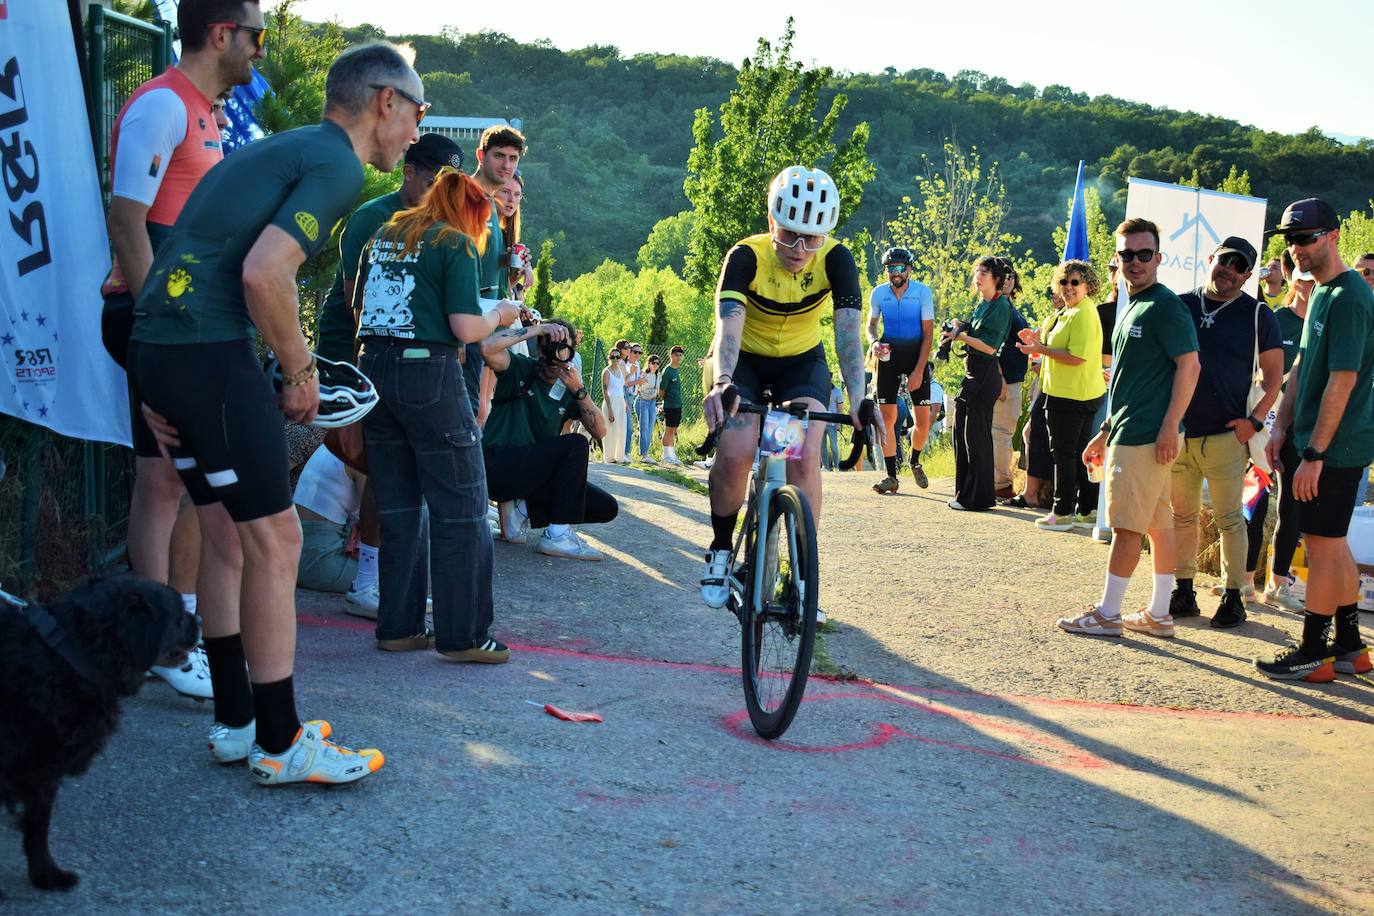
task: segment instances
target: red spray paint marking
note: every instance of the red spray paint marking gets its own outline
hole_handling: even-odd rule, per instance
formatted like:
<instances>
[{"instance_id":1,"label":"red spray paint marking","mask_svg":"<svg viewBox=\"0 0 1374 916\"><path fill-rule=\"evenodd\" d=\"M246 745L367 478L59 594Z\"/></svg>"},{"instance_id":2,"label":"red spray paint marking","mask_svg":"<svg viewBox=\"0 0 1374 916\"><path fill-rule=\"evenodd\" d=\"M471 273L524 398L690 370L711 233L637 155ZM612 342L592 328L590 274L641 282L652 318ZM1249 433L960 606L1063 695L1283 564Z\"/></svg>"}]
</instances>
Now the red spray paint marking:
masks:
<instances>
[{"instance_id":1,"label":"red spray paint marking","mask_svg":"<svg viewBox=\"0 0 1374 916\"><path fill-rule=\"evenodd\" d=\"M949 697L991 703L1020 703L1088 710L1104 710L1122 713L1180 716L1203 718L1255 720L1309 720L1326 717L1284 713L1213 710L1136 705L1074 699L915 686L888 685L864 678L848 679L811 675L809 681L849 686L858 685L876 688L894 687L904 692L931 697ZM619 656L579 651L562 647L515 643L509 643L511 650L564 658L640 667L691 671L740 677L739 669L735 667ZM373 623L314 615L302 614L297 616L298 624L312 628L349 630L370 633L376 630ZM1358 724L1370 724L1359 719L1339 715L1333 720Z\"/></svg>"}]
</instances>

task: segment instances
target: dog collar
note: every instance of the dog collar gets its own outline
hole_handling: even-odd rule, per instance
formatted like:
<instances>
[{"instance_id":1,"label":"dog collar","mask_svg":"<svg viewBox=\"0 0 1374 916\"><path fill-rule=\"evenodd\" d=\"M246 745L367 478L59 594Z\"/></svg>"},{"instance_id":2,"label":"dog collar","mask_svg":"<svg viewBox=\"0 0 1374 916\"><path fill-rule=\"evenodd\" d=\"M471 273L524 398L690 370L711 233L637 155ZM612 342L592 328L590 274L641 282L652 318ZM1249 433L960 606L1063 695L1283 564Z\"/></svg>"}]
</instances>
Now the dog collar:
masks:
<instances>
[{"instance_id":1,"label":"dog collar","mask_svg":"<svg viewBox=\"0 0 1374 916\"><path fill-rule=\"evenodd\" d=\"M83 679L102 689L108 686L106 678L97 671L86 655L71 639L59 621L43 608L35 604L31 604L0 590L0 600L11 604L51 650L57 654Z\"/></svg>"}]
</instances>

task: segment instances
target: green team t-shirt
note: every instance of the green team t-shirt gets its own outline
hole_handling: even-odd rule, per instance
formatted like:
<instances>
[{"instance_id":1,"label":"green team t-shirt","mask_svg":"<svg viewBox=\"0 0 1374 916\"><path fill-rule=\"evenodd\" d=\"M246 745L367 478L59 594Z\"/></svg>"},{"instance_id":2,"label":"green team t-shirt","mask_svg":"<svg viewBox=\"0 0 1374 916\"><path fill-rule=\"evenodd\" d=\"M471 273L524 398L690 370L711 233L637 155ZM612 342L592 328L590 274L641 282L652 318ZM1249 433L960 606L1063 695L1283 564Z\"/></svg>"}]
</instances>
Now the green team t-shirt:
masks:
<instances>
[{"instance_id":1,"label":"green team t-shirt","mask_svg":"<svg viewBox=\"0 0 1374 916\"><path fill-rule=\"evenodd\" d=\"M255 330L245 303L242 277L243 259L268 225L282 229L298 243L308 259L328 242L332 229L356 199L365 175L345 130L328 120L321 124L284 131L248 145L210 170L193 191L166 241L159 249L135 306L132 339L155 344L184 344L235 340L254 336Z\"/></svg>"},{"instance_id":2,"label":"green team t-shirt","mask_svg":"<svg viewBox=\"0 0 1374 916\"><path fill-rule=\"evenodd\" d=\"M1284 374L1287 375L1290 371L1300 348L1304 324L1304 319L1295 312L1293 308L1285 306L1275 310L1275 317L1279 324L1281 345L1284 353Z\"/></svg>"},{"instance_id":3,"label":"green team t-shirt","mask_svg":"<svg viewBox=\"0 0 1374 916\"><path fill-rule=\"evenodd\" d=\"M345 299L345 285L354 281L358 273L360 253L380 227L402 208L401 194L397 191L373 199L362 204L349 219L340 238L340 262L332 285L321 306L317 322L317 353L325 358L340 361L353 360L354 342L357 328L351 306Z\"/></svg>"},{"instance_id":4,"label":"green team t-shirt","mask_svg":"<svg viewBox=\"0 0 1374 916\"><path fill-rule=\"evenodd\" d=\"M1114 368L1110 391L1109 443L1131 446L1146 445L1156 442L1171 399L1177 357L1200 349L1188 307L1169 289L1157 283L1132 296L1124 310L1119 311L1113 337Z\"/></svg>"},{"instance_id":5,"label":"green team t-shirt","mask_svg":"<svg viewBox=\"0 0 1374 916\"><path fill-rule=\"evenodd\" d=\"M992 300L980 300L973 313L967 333L995 349L992 356L997 356L1010 330L1012 305L1005 296L1000 296Z\"/></svg>"},{"instance_id":6,"label":"green team t-shirt","mask_svg":"<svg viewBox=\"0 0 1374 916\"><path fill-rule=\"evenodd\" d=\"M669 365L662 369L660 388L663 393L663 403L665 408L682 409L680 375L679 369Z\"/></svg>"},{"instance_id":7,"label":"green team t-shirt","mask_svg":"<svg viewBox=\"0 0 1374 916\"><path fill-rule=\"evenodd\" d=\"M1300 375L1293 417L1295 444L1299 451L1308 448L1331 372L1352 371L1356 373L1356 381L1335 434L1325 449L1326 465L1341 468L1366 467L1374 460L1374 295L1356 270L1347 270L1327 283L1317 285L1312 292L1300 348Z\"/></svg>"},{"instance_id":8,"label":"green team t-shirt","mask_svg":"<svg viewBox=\"0 0 1374 916\"><path fill-rule=\"evenodd\" d=\"M559 435L566 419L580 416L574 395L560 379L550 384L538 372L536 359L512 352L509 368L497 376L490 412L483 430L483 447L487 449L506 446L523 446L555 438Z\"/></svg>"},{"instance_id":9,"label":"green team t-shirt","mask_svg":"<svg viewBox=\"0 0 1374 916\"><path fill-rule=\"evenodd\" d=\"M384 231L365 245L355 295L361 310L358 338L385 337L461 346L447 321L450 314L482 314L478 299L478 263L473 242L454 230L439 236L448 225L441 222L429 227L414 250L402 250L402 242L390 231Z\"/></svg>"}]
</instances>

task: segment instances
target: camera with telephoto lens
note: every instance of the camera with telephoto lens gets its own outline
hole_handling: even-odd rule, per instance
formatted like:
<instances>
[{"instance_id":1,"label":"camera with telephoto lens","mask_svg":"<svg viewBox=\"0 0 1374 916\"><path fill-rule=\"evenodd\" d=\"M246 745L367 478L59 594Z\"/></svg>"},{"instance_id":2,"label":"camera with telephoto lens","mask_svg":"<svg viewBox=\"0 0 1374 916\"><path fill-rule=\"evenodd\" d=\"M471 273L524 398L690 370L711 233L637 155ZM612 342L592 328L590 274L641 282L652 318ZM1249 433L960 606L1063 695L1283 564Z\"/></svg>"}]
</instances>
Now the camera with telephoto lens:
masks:
<instances>
[{"instance_id":1,"label":"camera with telephoto lens","mask_svg":"<svg viewBox=\"0 0 1374 916\"><path fill-rule=\"evenodd\" d=\"M540 359L548 365L566 364L572 361L575 350L573 340L556 340L548 336L542 336L539 341Z\"/></svg>"},{"instance_id":2,"label":"camera with telephoto lens","mask_svg":"<svg viewBox=\"0 0 1374 916\"><path fill-rule=\"evenodd\" d=\"M938 347L936 353L936 359L940 361L948 361L951 355L951 351L953 343L953 337L942 342ZM941 325L941 332L948 334L953 334L955 330L954 322L950 319L946 319Z\"/></svg>"}]
</instances>

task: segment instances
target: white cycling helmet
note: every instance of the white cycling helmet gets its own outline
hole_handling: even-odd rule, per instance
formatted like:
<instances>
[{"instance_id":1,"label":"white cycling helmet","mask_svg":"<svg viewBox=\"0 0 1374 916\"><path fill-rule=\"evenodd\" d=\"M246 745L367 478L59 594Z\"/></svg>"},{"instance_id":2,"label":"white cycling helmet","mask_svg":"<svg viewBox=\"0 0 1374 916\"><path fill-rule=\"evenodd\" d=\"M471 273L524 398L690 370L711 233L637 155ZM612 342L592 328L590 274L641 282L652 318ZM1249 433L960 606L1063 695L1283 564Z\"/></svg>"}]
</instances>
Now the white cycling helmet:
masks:
<instances>
[{"instance_id":1,"label":"white cycling helmet","mask_svg":"<svg viewBox=\"0 0 1374 916\"><path fill-rule=\"evenodd\" d=\"M777 226L799 234L814 235L827 235L835 229L839 220L839 195L831 176L819 169L809 169L798 165L785 168L774 178L770 186L768 201L769 213Z\"/></svg>"},{"instance_id":2,"label":"white cycling helmet","mask_svg":"<svg viewBox=\"0 0 1374 916\"><path fill-rule=\"evenodd\" d=\"M317 369L319 375L320 401L318 414L311 425L325 429L347 426L360 420L380 401L375 385L356 367L346 362L335 362L316 355ZM265 368L276 389L280 391L283 383L281 369L275 355L270 355Z\"/></svg>"}]
</instances>

